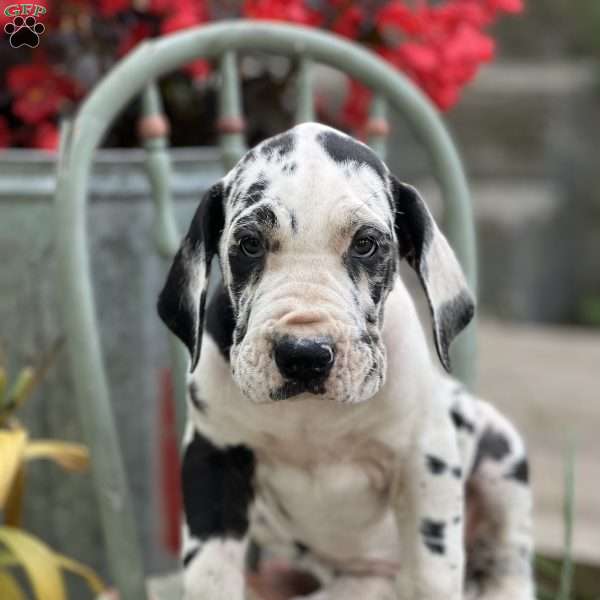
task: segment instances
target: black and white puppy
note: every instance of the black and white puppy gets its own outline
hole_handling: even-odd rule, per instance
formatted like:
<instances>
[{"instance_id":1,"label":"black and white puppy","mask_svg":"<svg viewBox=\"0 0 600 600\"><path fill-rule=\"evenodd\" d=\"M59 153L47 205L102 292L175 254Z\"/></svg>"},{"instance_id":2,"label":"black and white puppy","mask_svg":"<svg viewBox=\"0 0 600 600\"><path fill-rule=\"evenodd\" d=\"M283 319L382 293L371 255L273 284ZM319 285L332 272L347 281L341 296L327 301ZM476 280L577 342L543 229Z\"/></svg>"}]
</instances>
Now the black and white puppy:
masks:
<instances>
[{"instance_id":1,"label":"black and white puppy","mask_svg":"<svg viewBox=\"0 0 600 600\"><path fill-rule=\"evenodd\" d=\"M242 600L244 596L244 558L249 539L316 569L324 588L308 597L315 600L458 600L465 597L489 600L533 600L531 503L525 447L512 425L488 404L476 399L434 365L412 300L398 272L402 258L417 272L431 308L434 338L440 362L449 370L448 345L472 318L474 305L457 260L416 189L397 180L369 147L329 127L304 123L255 147L206 194L176 255L157 306L162 319L190 351L189 420L184 442L183 489L185 514L183 555L185 600ZM216 254L222 274L220 286L205 309L210 263ZM204 325L208 333L200 351Z\"/></svg>"}]
</instances>

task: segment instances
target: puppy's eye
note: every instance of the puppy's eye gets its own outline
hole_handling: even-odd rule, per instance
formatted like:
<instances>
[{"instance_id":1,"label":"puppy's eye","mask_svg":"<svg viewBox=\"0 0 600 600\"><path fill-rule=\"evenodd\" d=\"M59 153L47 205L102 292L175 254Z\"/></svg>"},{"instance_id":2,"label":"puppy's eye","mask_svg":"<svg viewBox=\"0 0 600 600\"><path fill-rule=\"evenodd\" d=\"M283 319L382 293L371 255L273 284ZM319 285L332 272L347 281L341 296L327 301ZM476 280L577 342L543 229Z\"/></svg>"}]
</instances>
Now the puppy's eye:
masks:
<instances>
[{"instance_id":1,"label":"puppy's eye","mask_svg":"<svg viewBox=\"0 0 600 600\"><path fill-rule=\"evenodd\" d=\"M378 249L378 245L377 241L373 238L368 236L360 236L353 240L351 249L352 255L358 258L368 258L374 255Z\"/></svg>"},{"instance_id":2,"label":"puppy's eye","mask_svg":"<svg viewBox=\"0 0 600 600\"><path fill-rule=\"evenodd\" d=\"M257 236L251 235L245 235L239 242L239 246L243 253L247 256L251 258L258 258L262 256L265 251L264 246L261 239Z\"/></svg>"}]
</instances>

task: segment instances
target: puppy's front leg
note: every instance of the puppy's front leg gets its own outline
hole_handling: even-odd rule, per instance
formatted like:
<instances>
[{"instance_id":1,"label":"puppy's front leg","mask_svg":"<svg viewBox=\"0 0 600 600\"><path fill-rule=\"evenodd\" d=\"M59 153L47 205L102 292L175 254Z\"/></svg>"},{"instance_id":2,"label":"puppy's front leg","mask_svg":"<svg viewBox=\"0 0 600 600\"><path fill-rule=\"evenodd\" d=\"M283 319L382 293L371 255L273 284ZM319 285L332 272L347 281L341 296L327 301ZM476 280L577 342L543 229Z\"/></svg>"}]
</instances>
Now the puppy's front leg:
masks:
<instances>
[{"instance_id":1,"label":"puppy's front leg","mask_svg":"<svg viewBox=\"0 0 600 600\"><path fill-rule=\"evenodd\" d=\"M185 517L182 554L184 573L184 600L244 600L244 563L249 523L249 512L254 496L254 457L252 451L244 446L218 447L188 426L184 448L182 471L183 500Z\"/></svg>"},{"instance_id":2,"label":"puppy's front leg","mask_svg":"<svg viewBox=\"0 0 600 600\"><path fill-rule=\"evenodd\" d=\"M401 546L401 571L398 581L401 600L462 600L464 559L463 540L463 492L462 477L456 440L450 421L439 415L433 423L426 423L421 430L420 437L400 471L400 479L394 493L395 510Z\"/></svg>"}]
</instances>

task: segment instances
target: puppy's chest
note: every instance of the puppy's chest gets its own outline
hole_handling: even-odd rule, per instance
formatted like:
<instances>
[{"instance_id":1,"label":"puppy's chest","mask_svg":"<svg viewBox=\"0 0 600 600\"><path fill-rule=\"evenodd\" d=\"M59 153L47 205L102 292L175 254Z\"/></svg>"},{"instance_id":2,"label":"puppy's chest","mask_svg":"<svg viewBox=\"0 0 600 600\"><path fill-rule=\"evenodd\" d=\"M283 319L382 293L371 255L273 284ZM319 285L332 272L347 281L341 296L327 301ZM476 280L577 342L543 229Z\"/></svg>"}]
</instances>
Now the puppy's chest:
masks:
<instances>
[{"instance_id":1,"label":"puppy's chest","mask_svg":"<svg viewBox=\"0 0 600 600\"><path fill-rule=\"evenodd\" d=\"M286 440L269 435L257 451L256 488L257 496L279 522L285 528L301 539L313 542L322 537L325 529L333 544L335 536L343 535L350 530L357 533L363 528L369 528L383 517L389 507L389 495L394 472L392 451L383 444L373 439L366 439L356 434L348 434L335 439L316 438L309 434Z\"/></svg>"}]
</instances>

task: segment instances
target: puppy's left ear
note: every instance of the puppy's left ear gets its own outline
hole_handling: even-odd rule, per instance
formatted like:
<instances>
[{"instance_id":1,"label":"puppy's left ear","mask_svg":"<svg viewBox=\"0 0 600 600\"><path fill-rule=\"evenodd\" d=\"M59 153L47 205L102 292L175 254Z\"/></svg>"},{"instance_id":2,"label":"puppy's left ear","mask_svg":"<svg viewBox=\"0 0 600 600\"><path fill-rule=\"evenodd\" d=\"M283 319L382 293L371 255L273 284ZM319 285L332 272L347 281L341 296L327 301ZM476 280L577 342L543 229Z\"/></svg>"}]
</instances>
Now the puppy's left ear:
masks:
<instances>
[{"instance_id":1,"label":"puppy's left ear","mask_svg":"<svg viewBox=\"0 0 600 600\"><path fill-rule=\"evenodd\" d=\"M159 296L157 307L160 317L174 334L187 346L191 359L191 372L196 368L200 356L203 328L206 297L212 259L218 251L218 246L224 224L223 187L221 183L217 183L206 192L193 218L188 232L175 256L167 277L166 282Z\"/></svg>"},{"instance_id":2,"label":"puppy's left ear","mask_svg":"<svg viewBox=\"0 0 600 600\"><path fill-rule=\"evenodd\" d=\"M395 226L401 258L405 258L418 275L427 297L433 321L434 340L439 358L445 369L450 373L449 347L454 338L466 327L473 317L475 305L474 300L467 286L464 275L456 257L448 242L439 229L420 194L411 186L398 181L395 177L391 176L391 188L395 204Z\"/></svg>"}]
</instances>

